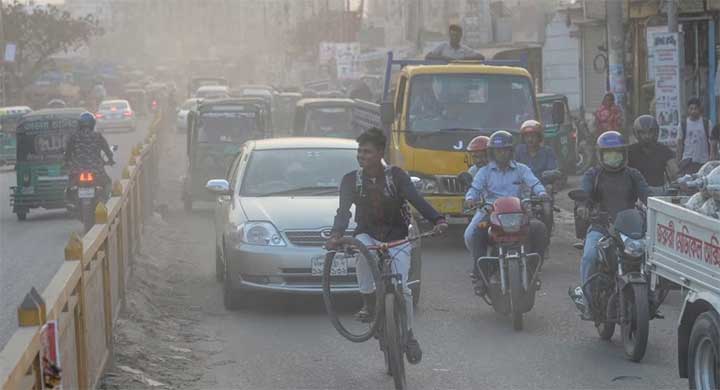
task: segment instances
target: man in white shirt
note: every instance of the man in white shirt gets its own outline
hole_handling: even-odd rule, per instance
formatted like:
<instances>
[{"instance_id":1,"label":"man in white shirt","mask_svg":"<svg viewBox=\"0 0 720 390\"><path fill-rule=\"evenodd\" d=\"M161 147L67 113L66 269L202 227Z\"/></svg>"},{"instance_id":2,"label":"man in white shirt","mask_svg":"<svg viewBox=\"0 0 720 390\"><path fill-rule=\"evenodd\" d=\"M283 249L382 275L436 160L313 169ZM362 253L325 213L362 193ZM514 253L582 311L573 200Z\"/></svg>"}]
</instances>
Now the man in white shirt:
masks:
<instances>
[{"instance_id":1,"label":"man in white shirt","mask_svg":"<svg viewBox=\"0 0 720 390\"><path fill-rule=\"evenodd\" d=\"M484 56L471 48L461 43L462 35L462 28L456 24L451 24L449 27L449 42L444 42L428 53L425 58L428 60L443 60L447 61L458 60L485 60Z\"/></svg>"},{"instance_id":2,"label":"man in white shirt","mask_svg":"<svg viewBox=\"0 0 720 390\"><path fill-rule=\"evenodd\" d=\"M717 141L710 135L713 127L711 122L703 117L702 113L702 104L698 98L691 98L688 102L687 113L688 111L688 117L681 121L681 127L678 133L677 144L677 155L679 159L679 165L682 173L687 174L696 173L703 164L712 159L716 159Z\"/></svg>"}]
</instances>

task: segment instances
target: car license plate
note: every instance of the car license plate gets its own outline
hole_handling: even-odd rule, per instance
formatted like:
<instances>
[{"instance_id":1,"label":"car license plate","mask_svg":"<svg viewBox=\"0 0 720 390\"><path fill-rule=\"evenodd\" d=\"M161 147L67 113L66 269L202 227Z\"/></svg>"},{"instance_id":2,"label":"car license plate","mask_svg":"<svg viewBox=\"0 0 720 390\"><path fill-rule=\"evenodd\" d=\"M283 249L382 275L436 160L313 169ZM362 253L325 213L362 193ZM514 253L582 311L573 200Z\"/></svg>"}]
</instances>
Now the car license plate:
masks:
<instances>
[{"instance_id":1,"label":"car license plate","mask_svg":"<svg viewBox=\"0 0 720 390\"><path fill-rule=\"evenodd\" d=\"M348 273L348 267L349 259L354 259L353 255L349 257L341 254L336 254L333 260L333 265L331 271L331 276L346 276ZM311 272L313 276L322 276L324 267L325 255L320 256L316 256L311 259Z\"/></svg>"},{"instance_id":2,"label":"car license plate","mask_svg":"<svg viewBox=\"0 0 720 390\"><path fill-rule=\"evenodd\" d=\"M95 195L95 188L90 187L88 188L79 188L78 191L78 197L82 199L89 198L93 198Z\"/></svg>"}]
</instances>

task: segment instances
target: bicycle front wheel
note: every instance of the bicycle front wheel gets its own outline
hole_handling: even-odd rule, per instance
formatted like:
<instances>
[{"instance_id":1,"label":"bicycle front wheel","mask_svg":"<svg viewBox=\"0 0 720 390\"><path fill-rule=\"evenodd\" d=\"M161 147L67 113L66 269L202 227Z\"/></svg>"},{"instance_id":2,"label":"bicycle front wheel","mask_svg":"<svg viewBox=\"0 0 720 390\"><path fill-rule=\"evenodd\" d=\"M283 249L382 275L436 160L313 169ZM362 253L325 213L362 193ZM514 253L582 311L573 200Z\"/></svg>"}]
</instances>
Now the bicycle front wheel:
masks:
<instances>
[{"instance_id":1,"label":"bicycle front wheel","mask_svg":"<svg viewBox=\"0 0 720 390\"><path fill-rule=\"evenodd\" d=\"M396 389L401 390L406 388L406 382L404 362L404 331L401 311L405 311L403 307L396 299L396 294L385 294L385 343L387 350L388 361Z\"/></svg>"},{"instance_id":2,"label":"bicycle front wheel","mask_svg":"<svg viewBox=\"0 0 720 390\"><path fill-rule=\"evenodd\" d=\"M361 330L357 330L351 327L346 326L341 320L334 301L332 283L334 279L333 270L333 263L337 252L333 251L328 252L325 258L323 266L323 279L322 283L323 291L323 298L328 315L333 326L343 337L353 342L363 342L369 340L377 331L379 322L383 292L381 286L377 257L369 251L365 245L360 241L354 238L349 237L345 237L339 240L339 246L343 248L348 248L353 252L357 254L356 258L356 262L367 261L372 272L376 287L376 303L375 307L376 311L370 323Z\"/></svg>"}]
</instances>

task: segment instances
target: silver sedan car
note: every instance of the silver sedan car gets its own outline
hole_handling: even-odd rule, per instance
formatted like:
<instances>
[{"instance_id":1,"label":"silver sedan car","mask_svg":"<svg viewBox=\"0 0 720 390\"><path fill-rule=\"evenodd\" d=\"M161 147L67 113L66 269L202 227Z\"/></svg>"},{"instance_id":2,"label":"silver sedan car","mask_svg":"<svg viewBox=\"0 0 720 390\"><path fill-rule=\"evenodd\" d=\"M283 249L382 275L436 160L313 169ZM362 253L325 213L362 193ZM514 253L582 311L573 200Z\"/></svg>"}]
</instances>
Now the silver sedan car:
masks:
<instances>
[{"instance_id":1,"label":"silver sedan car","mask_svg":"<svg viewBox=\"0 0 720 390\"><path fill-rule=\"evenodd\" d=\"M252 303L252 295L261 292L304 294L320 294L322 290L322 266L326 252L323 246L330 233L339 200L339 186L343 175L357 168L357 143L353 140L329 138L278 138L246 142L228 170L227 178L210 180L206 188L217 195L215 211L216 246L216 274L219 281L223 281L225 306L229 309ZM331 283L336 293L358 293L354 259L348 259L347 269L339 270ZM420 249L417 241L412 247L412 266L409 284L415 297L420 297ZM410 234L417 234L414 226Z\"/></svg>"},{"instance_id":2,"label":"silver sedan car","mask_svg":"<svg viewBox=\"0 0 720 390\"><path fill-rule=\"evenodd\" d=\"M124 130L135 131L137 126L135 113L127 100L104 100L99 106L98 112L96 114L97 123L96 126L96 130L100 132L110 130L122 129Z\"/></svg>"}]
</instances>

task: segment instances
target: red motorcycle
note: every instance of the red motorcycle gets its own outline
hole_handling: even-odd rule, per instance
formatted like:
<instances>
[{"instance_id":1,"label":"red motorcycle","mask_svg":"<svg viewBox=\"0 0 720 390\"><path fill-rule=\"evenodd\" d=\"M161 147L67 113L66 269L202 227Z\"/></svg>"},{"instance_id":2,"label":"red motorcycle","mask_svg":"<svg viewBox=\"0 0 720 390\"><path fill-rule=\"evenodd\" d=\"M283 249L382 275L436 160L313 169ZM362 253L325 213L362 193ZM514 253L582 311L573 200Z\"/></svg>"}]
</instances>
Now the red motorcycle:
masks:
<instances>
[{"instance_id":1,"label":"red motorcycle","mask_svg":"<svg viewBox=\"0 0 720 390\"><path fill-rule=\"evenodd\" d=\"M480 296L499 313L512 316L513 328L518 331L523 329L523 314L529 312L534 307L535 295L541 284L539 277L544 259L537 253L527 253L525 247L530 228L530 219L533 207L543 204L546 200L540 197L532 197L522 201L516 197L500 197L491 204L482 202L477 206L483 209L490 216L480 223L480 229L489 229L489 242L487 255L476 259L476 268L485 288L476 283L475 292Z\"/></svg>"}]
</instances>

